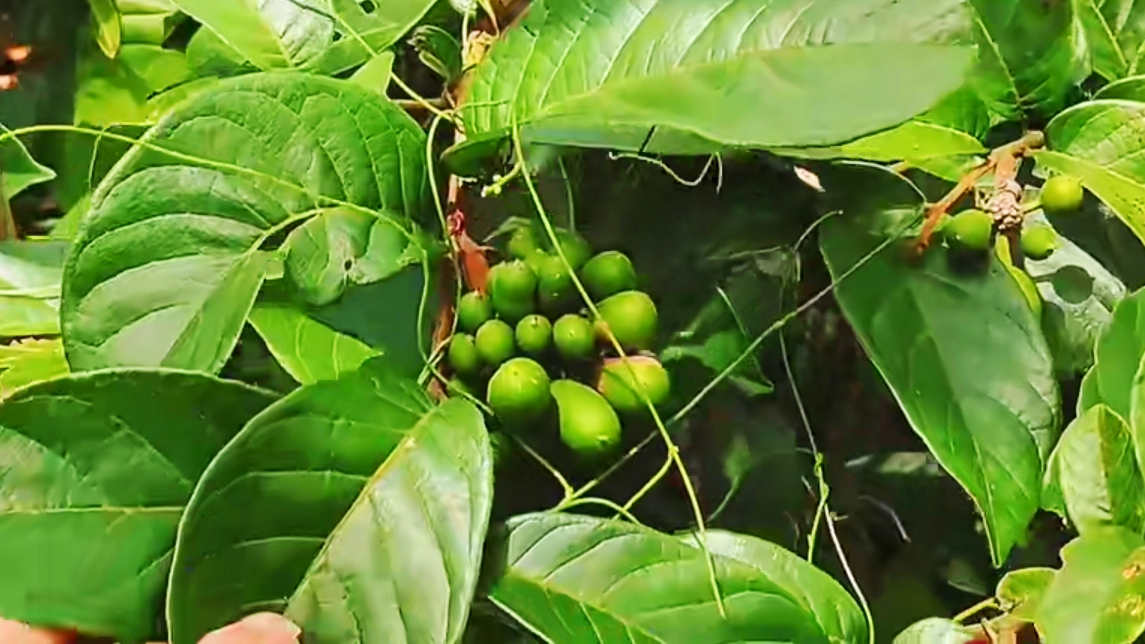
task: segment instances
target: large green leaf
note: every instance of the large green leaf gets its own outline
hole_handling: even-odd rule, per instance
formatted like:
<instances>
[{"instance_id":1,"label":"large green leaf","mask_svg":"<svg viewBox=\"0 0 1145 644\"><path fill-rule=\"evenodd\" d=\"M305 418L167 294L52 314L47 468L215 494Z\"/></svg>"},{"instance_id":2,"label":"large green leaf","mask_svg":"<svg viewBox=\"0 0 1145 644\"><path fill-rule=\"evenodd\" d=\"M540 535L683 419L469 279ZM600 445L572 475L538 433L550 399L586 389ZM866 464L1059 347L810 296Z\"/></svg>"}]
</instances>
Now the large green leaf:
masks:
<instances>
[{"instance_id":1,"label":"large green leaf","mask_svg":"<svg viewBox=\"0 0 1145 644\"><path fill-rule=\"evenodd\" d=\"M1132 409L1134 379L1145 350L1145 291L1137 291L1119 303L1114 310L1112 321L1099 338L1095 347L1094 365L1084 380L1078 404L1079 414L1089 408L1102 403L1123 419L1133 418Z\"/></svg>"},{"instance_id":2,"label":"large green leaf","mask_svg":"<svg viewBox=\"0 0 1145 644\"><path fill-rule=\"evenodd\" d=\"M813 148L778 148L771 151L788 156L811 158L838 158L861 159L884 162L897 161L922 162L944 157L982 154L988 151L976 138L962 131L945 126L922 121L912 120L897 127L836 146Z\"/></svg>"},{"instance_id":3,"label":"large green leaf","mask_svg":"<svg viewBox=\"0 0 1145 644\"><path fill-rule=\"evenodd\" d=\"M183 53L155 45L130 44L123 46L117 59L109 60L97 53L90 53L81 61L76 96L75 122L86 125L104 127L128 124L154 123L158 117L147 101L151 95L189 80L191 71ZM81 145L90 146L91 142L84 139Z\"/></svg>"},{"instance_id":4,"label":"large green leaf","mask_svg":"<svg viewBox=\"0 0 1145 644\"><path fill-rule=\"evenodd\" d=\"M301 384L310 384L323 380L333 380L345 373L356 370L365 361L380 352L353 337L339 332L315 320L296 307L278 304L259 304L254 307L248 320L263 339L271 353L287 372Z\"/></svg>"},{"instance_id":5,"label":"large green leaf","mask_svg":"<svg viewBox=\"0 0 1145 644\"><path fill-rule=\"evenodd\" d=\"M55 178L56 174L53 170L36 162L18 139L10 138L0 142L0 199L13 197L32 185L49 181ZM10 131L0 123L0 137L7 135Z\"/></svg>"},{"instance_id":6,"label":"large green leaf","mask_svg":"<svg viewBox=\"0 0 1145 644\"><path fill-rule=\"evenodd\" d=\"M7 397L16 390L33 383L58 377L67 374L69 370L63 351L62 342L58 337L50 340L32 339L0 346L0 399Z\"/></svg>"},{"instance_id":7,"label":"large green leaf","mask_svg":"<svg viewBox=\"0 0 1145 644\"><path fill-rule=\"evenodd\" d=\"M50 381L21 390L0 405L0 562L6 580L0 587L0 614L8 618L111 636L123 641L155 639L155 614L161 604L178 522L196 481L214 456L239 430L245 421L273 400L269 393L201 374L165 370L143 371L111 370Z\"/></svg>"},{"instance_id":8,"label":"large green leaf","mask_svg":"<svg viewBox=\"0 0 1145 644\"><path fill-rule=\"evenodd\" d=\"M384 211L409 236L410 218L425 207L428 187L424 165L424 133L398 106L351 83L288 72L248 75L222 81L185 102L144 136L148 147L134 148L99 185L65 268L61 314L66 349L73 369L89 369L112 365L169 366L214 371L220 368L234 345L261 281L258 249L265 239L288 223L335 199L366 213ZM171 156L155 147L178 150L182 156Z\"/></svg>"},{"instance_id":9,"label":"large green leaf","mask_svg":"<svg viewBox=\"0 0 1145 644\"><path fill-rule=\"evenodd\" d=\"M1134 641L1145 629L1145 613L1140 609L1145 603L1145 543L1138 534L1119 528L1104 528L1076 539L1062 549L1063 567L1056 575L1038 607L1035 622L1045 644L1074 644L1082 642L1099 642L1103 644L1127 644Z\"/></svg>"},{"instance_id":10,"label":"large green leaf","mask_svg":"<svg viewBox=\"0 0 1145 644\"><path fill-rule=\"evenodd\" d=\"M213 0L173 0L181 9L215 32L221 39L261 69L296 68L331 74L343 71L368 59L372 53L388 48L417 23L434 4L434 0L381 0L367 4L354 0L238 0L230 3Z\"/></svg>"},{"instance_id":11,"label":"large green leaf","mask_svg":"<svg viewBox=\"0 0 1145 644\"><path fill-rule=\"evenodd\" d=\"M896 125L928 109L962 84L972 56L970 48L932 41L950 41L969 19L960 2L924 0L890 3L873 0L645 0L638 2L548 0L534 3L520 28L513 29L475 72L464 115L467 134L475 140L504 136L517 121L526 137L539 142L662 152L705 152L724 144L761 147L832 145Z\"/></svg>"},{"instance_id":12,"label":"large green leaf","mask_svg":"<svg viewBox=\"0 0 1145 644\"><path fill-rule=\"evenodd\" d=\"M492 455L481 414L467 402L452 401L434 408L414 381L401 379L369 362L360 371L333 382L322 382L299 389L251 421L208 469L196 489L179 532L168 610L173 644L194 644L203 634L256 609L286 610L317 642L335 644L351 641L455 642L459 637L474 590L492 501Z\"/></svg>"},{"instance_id":13,"label":"large green leaf","mask_svg":"<svg viewBox=\"0 0 1145 644\"><path fill-rule=\"evenodd\" d=\"M865 631L859 627L854 639L841 637L856 627L847 607L829 608L830 598L845 594L828 578L784 550L757 544L752 538L736 535L714 536L719 545L712 554L726 616L722 617L714 597L704 551L682 540L632 524L569 514L541 513L515 517L508 522L501 555L504 563L490 592L490 598L513 617L552 644L610 643L615 642L713 644L717 642L865 642ZM756 560L765 554L777 560ZM810 580L812 585L791 587Z\"/></svg>"},{"instance_id":14,"label":"large green leaf","mask_svg":"<svg viewBox=\"0 0 1145 644\"><path fill-rule=\"evenodd\" d=\"M1040 332L1040 327L1013 279L992 255L987 265L969 274L955 272L941 249L926 254L920 266L906 263L899 244L888 245L836 286L837 299L871 359L885 379L915 429L939 461L970 494L984 518L993 560L999 565L1020 538L1037 509L1044 462L1057 431L1061 404L1051 355ZM844 214L827 221L821 234L821 248L833 278L840 279L884 241L884 235L898 230L920 213L919 195L900 178L883 170L866 168L847 171L838 184L826 183L828 190L851 188L841 206Z\"/></svg>"},{"instance_id":15,"label":"large green leaf","mask_svg":"<svg viewBox=\"0 0 1145 644\"><path fill-rule=\"evenodd\" d=\"M103 53L110 58L114 58L118 55L122 41L123 29L122 18L115 0L88 0L89 5L96 28L96 40Z\"/></svg>"},{"instance_id":16,"label":"large green leaf","mask_svg":"<svg viewBox=\"0 0 1145 644\"><path fill-rule=\"evenodd\" d=\"M1033 621L1038 608L1058 572L1052 568L1035 567L1009 571L999 582L995 594L1000 607L1012 617L1027 621Z\"/></svg>"},{"instance_id":17,"label":"large green leaf","mask_svg":"<svg viewBox=\"0 0 1145 644\"><path fill-rule=\"evenodd\" d=\"M1119 174L1139 182L1145 181L1145 162L1140 157L1140 141L1145 135L1145 103L1120 99L1103 99L1082 103L1059 113L1046 127L1047 146L1053 151L1079 158L1100 166L1107 171Z\"/></svg>"},{"instance_id":18,"label":"large green leaf","mask_svg":"<svg viewBox=\"0 0 1145 644\"><path fill-rule=\"evenodd\" d=\"M1128 424L1105 405L1096 405L1076 418L1065 430L1051 455L1047 469L1043 505L1068 517L1078 532L1084 535L1094 529L1112 525L1125 527L1136 532L1145 531L1145 480L1138 465L1133 434Z\"/></svg>"},{"instance_id":19,"label":"large green leaf","mask_svg":"<svg viewBox=\"0 0 1145 644\"><path fill-rule=\"evenodd\" d=\"M1061 108L1074 84L1084 78L1085 70L1079 47L1071 2L1066 0L1047 3L1043 0L969 0L975 14L974 39L978 46L978 63L970 83L993 113L1006 120L1020 118L1024 111L1034 110L1043 113L1052 113Z\"/></svg>"}]
</instances>

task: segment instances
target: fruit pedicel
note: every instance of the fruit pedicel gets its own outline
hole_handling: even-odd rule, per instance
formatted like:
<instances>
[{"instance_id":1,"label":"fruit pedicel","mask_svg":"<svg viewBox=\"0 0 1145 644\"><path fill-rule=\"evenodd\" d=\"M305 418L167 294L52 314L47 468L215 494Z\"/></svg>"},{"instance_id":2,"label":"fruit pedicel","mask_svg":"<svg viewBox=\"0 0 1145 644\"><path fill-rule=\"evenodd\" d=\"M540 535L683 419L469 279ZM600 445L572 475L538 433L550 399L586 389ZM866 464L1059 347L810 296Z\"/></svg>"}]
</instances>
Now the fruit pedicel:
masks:
<instances>
[{"instance_id":1,"label":"fruit pedicel","mask_svg":"<svg viewBox=\"0 0 1145 644\"><path fill-rule=\"evenodd\" d=\"M484 399L496 420L506 431L521 431L544 423L545 418L557 418L560 440L573 452L590 457L611 454L622 440L622 419L648 418L647 400L658 408L670 398L669 374L652 352L658 333L658 311L650 295L638 289L638 275L630 258L618 250L606 250L594 255L590 244L573 231L557 230L557 247L547 246L532 225L515 229L505 248L507 257L490 268L487 293L467 292L457 302L457 333L450 339L446 355L451 377L448 384L450 395L469 395ZM601 316L595 319L578 292L570 267L577 275ZM625 351L627 362L614 352L617 344Z\"/></svg>"}]
</instances>

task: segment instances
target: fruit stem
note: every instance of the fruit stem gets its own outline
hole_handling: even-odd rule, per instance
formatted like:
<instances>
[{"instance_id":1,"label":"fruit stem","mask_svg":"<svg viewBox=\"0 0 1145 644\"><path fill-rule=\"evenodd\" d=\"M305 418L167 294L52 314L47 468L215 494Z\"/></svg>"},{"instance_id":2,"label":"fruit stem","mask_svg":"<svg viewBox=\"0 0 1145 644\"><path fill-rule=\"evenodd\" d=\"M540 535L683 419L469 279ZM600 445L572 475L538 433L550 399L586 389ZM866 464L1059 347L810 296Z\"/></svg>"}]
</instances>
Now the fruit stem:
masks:
<instances>
[{"instance_id":1,"label":"fruit stem","mask_svg":"<svg viewBox=\"0 0 1145 644\"><path fill-rule=\"evenodd\" d=\"M564 497L561 503L564 504L568 501L573 500L574 490L560 471L541 455L534 450L522 439L516 436L510 434L513 440L528 454L533 458L554 477L562 489Z\"/></svg>"}]
</instances>

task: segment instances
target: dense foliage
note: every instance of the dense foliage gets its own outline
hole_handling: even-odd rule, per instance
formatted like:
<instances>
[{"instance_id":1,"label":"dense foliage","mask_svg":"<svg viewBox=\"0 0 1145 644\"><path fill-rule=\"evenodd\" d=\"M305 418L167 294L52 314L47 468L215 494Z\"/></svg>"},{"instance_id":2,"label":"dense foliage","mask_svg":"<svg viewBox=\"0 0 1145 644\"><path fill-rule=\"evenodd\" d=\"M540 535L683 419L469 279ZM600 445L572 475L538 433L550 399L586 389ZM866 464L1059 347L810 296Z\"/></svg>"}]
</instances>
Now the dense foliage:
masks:
<instances>
[{"instance_id":1,"label":"dense foliage","mask_svg":"<svg viewBox=\"0 0 1145 644\"><path fill-rule=\"evenodd\" d=\"M186 643L256 610L283 612L315 643L589 642L1130 643L1145 634L1145 287L1145 5L1125 0L42 0L0 5L0 617L126 642Z\"/></svg>"}]
</instances>

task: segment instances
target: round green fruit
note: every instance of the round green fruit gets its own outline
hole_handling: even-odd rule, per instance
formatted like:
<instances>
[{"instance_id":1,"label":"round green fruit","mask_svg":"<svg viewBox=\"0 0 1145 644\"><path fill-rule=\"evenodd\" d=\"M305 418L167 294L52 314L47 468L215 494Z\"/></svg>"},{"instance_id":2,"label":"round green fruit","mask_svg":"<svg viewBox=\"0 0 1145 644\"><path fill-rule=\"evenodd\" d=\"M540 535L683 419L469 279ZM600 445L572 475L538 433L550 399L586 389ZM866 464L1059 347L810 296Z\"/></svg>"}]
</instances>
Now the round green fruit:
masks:
<instances>
[{"instance_id":1,"label":"round green fruit","mask_svg":"<svg viewBox=\"0 0 1145 644\"><path fill-rule=\"evenodd\" d=\"M567 314L558 319L553 328L553 340L559 355L568 360L579 360L592 358L595 350L595 335L592 323L582 316L571 314Z\"/></svg>"},{"instance_id":2,"label":"round green fruit","mask_svg":"<svg viewBox=\"0 0 1145 644\"><path fill-rule=\"evenodd\" d=\"M631 260L624 254L618 251L605 251L591 258L581 269L581 275L586 289L594 300L601 300L622 291L635 289L637 285L637 275Z\"/></svg>"},{"instance_id":3,"label":"round green fruit","mask_svg":"<svg viewBox=\"0 0 1145 644\"><path fill-rule=\"evenodd\" d=\"M540 241L535 229L532 225L525 225L516 229L511 236L507 246L507 250L509 255L517 259L525 259L531 254L541 250L541 246Z\"/></svg>"},{"instance_id":4,"label":"round green fruit","mask_svg":"<svg viewBox=\"0 0 1145 644\"><path fill-rule=\"evenodd\" d=\"M542 310L553 313L564 311L574 306L576 301L576 290L572 274L559 257L548 255L537 261L538 289L538 297Z\"/></svg>"},{"instance_id":5,"label":"round green fruit","mask_svg":"<svg viewBox=\"0 0 1145 644\"><path fill-rule=\"evenodd\" d=\"M602 330L609 331L619 344L626 349L646 350L651 348L656 339L658 331L658 312L650 296L640 291L631 290L618 293L607 298L597 306L603 323Z\"/></svg>"},{"instance_id":6,"label":"round green fruit","mask_svg":"<svg viewBox=\"0 0 1145 644\"><path fill-rule=\"evenodd\" d=\"M491 268L488 278L488 283L493 310L500 316L515 321L534 311L534 297L538 281L533 271L524 261L515 260L495 265Z\"/></svg>"},{"instance_id":7,"label":"round green fruit","mask_svg":"<svg viewBox=\"0 0 1145 644\"><path fill-rule=\"evenodd\" d=\"M592 251L591 247L585 239L575 232L566 230L557 230L555 233L558 244L569 264L574 270L578 270L592 257Z\"/></svg>"},{"instance_id":8,"label":"round green fruit","mask_svg":"<svg viewBox=\"0 0 1145 644\"><path fill-rule=\"evenodd\" d=\"M597 389L614 408L622 414L636 414L647 413L647 407L641 395L642 390L654 407L659 407L668 399L670 392L670 379L667 371L657 359L645 356L633 356L628 358L627 367L622 359L616 358L605 359L597 384Z\"/></svg>"},{"instance_id":9,"label":"round green fruit","mask_svg":"<svg viewBox=\"0 0 1145 644\"><path fill-rule=\"evenodd\" d=\"M503 321L494 319L488 321L479 328L476 334L475 343L477 353L481 361L490 366L498 366L513 356L515 352L515 337L513 328Z\"/></svg>"},{"instance_id":10,"label":"round green fruit","mask_svg":"<svg viewBox=\"0 0 1145 644\"><path fill-rule=\"evenodd\" d=\"M552 337L553 327L550 321L544 316L533 314L525 317L517 324L515 332L516 341L519 348L526 353L536 356L545 353L552 343Z\"/></svg>"},{"instance_id":11,"label":"round green fruit","mask_svg":"<svg viewBox=\"0 0 1145 644\"><path fill-rule=\"evenodd\" d=\"M493 317L493 310L488 297L482 293L474 291L463 295L458 302L457 309L457 317L458 325L462 331L469 333L475 333L480 326Z\"/></svg>"},{"instance_id":12,"label":"round green fruit","mask_svg":"<svg viewBox=\"0 0 1145 644\"><path fill-rule=\"evenodd\" d=\"M948 242L957 247L973 250L987 250L990 246L993 231L994 221L989 214L980 210L970 209L959 213L951 218L942 230Z\"/></svg>"},{"instance_id":13,"label":"round green fruit","mask_svg":"<svg viewBox=\"0 0 1145 644\"><path fill-rule=\"evenodd\" d=\"M476 374L480 369L481 360L474 337L467 334L456 334L451 338L448 350L448 359L451 366L456 373L465 376Z\"/></svg>"},{"instance_id":14,"label":"round green fruit","mask_svg":"<svg viewBox=\"0 0 1145 644\"><path fill-rule=\"evenodd\" d=\"M1021 233L1020 244L1023 255L1034 260L1044 260L1053 254L1059 245L1058 235L1052 227L1044 225L1030 225L1024 227Z\"/></svg>"},{"instance_id":15,"label":"round green fruit","mask_svg":"<svg viewBox=\"0 0 1145 644\"><path fill-rule=\"evenodd\" d=\"M1055 175L1044 183L1041 192L1041 201L1044 212L1051 215L1061 215L1077 213L1081 208L1084 200L1084 190L1082 182L1079 178L1066 175Z\"/></svg>"},{"instance_id":16,"label":"round green fruit","mask_svg":"<svg viewBox=\"0 0 1145 644\"><path fill-rule=\"evenodd\" d=\"M619 418L613 407L599 393L587 386L573 380L558 380L552 383L550 390L558 408L560 436L563 443L578 454L589 456L595 456L612 451L621 441L621 427Z\"/></svg>"},{"instance_id":17,"label":"round green fruit","mask_svg":"<svg viewBox=\"0 0 1145 644\"><path fill-rule=\"evenodd\" d=\"M496 416L507 424L518 424L531 422L541 417L548 408L550 401L550 379L542 366L530 358L512 358L500 366L489 381L487 392L487 402Z\"/></svg>"}]
</instances>

